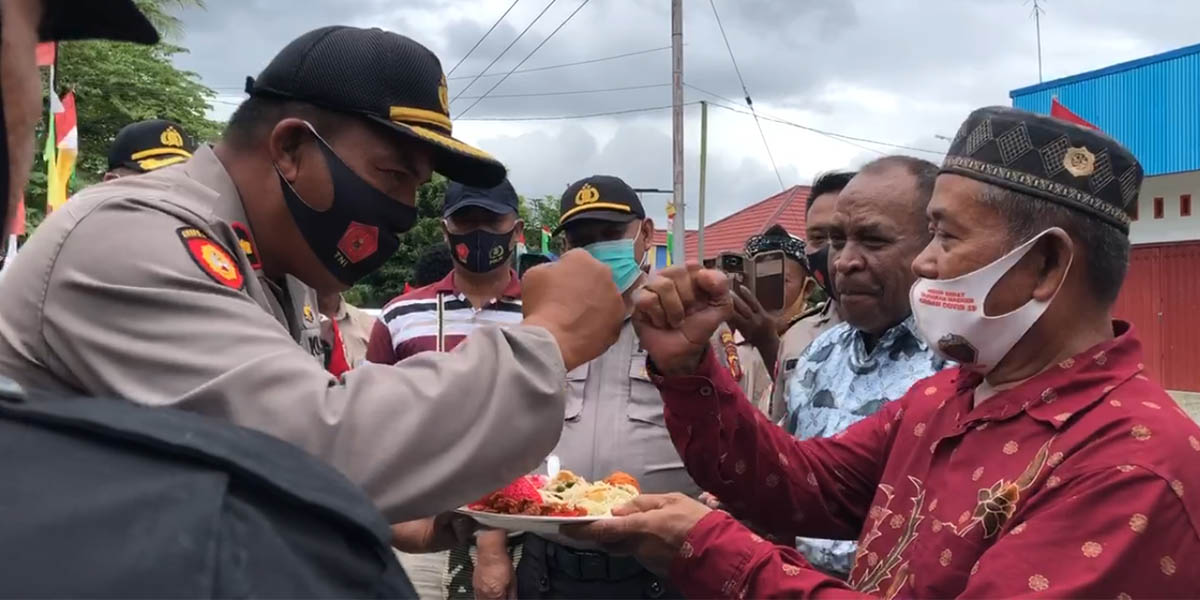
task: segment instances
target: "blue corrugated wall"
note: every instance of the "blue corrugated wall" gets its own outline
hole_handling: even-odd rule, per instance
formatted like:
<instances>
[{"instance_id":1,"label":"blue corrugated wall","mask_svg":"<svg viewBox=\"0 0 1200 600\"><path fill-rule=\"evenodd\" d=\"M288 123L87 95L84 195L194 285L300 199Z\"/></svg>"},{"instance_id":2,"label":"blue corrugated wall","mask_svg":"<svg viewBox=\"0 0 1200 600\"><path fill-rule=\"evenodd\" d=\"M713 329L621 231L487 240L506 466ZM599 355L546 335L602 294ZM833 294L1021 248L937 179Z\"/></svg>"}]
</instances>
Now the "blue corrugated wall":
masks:
<instances>
[{"instance_id":1,"label":"blue corrugated wall","mask_svg":"<svg viewBox=\"0 0 1200 600\"><path fill-rule=\"evenodd\" d=\"M1095 125L1128 147L1140 160L1148 176L1200 169L1200 44L1074 76L1010 91L1014 107L1045 114L1049 113L1053 96L1072 111Z\"/></svg>"}]
</instances>

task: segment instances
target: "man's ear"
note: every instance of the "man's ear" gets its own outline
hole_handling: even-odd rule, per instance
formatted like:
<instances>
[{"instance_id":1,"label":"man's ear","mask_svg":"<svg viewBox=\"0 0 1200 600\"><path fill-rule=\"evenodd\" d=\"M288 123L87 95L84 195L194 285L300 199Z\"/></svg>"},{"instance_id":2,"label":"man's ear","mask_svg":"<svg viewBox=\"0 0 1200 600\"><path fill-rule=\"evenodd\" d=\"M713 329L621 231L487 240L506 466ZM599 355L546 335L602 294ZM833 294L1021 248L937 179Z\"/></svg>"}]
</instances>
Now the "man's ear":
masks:
<instances>
[{"instance_id":1,"label":"man's ear","mask_svg":"<svg viewBox=\"0 0 1200 600\"><path fill-rule=\"evenodd\" d=\"M525 224L523 220L518 219L514 225L513 234L513 239L515 240L519 239L523 236Z\"/></svg>"},{"instance_id":2,"label":"man's ear","mask_svg":"<svg viewBox=\"0 0 1200 600\"><path fill-rule=\"evenodd\" d=\"M655 226L653 220L650 218L645 218L642 225L643 231L643 235L645 236L647 247L651 246L653 243L653 239L655 231Z\"/></svg>"},{"instance_id":3,"label":"man's ear","mask_svg":"<svg viewBox=\"0 0 1200 600\"><path fill-rule=\"evenodd\" d=\"M1036 250L1041 251L1044 257L1038 275L1038 282L1033 291L1032 298L1045 302L1053 298L1065 282L1075 254L1075 243L1065 231L1056 228L1047 233L1038 241Z\"/></svg>"},{"instance_id":4,"label":"man's ear","mask_svg":"<svg viewBox=\"0 0 1200 600\"><path fill-rule=\"evenodd\" d=\"M307 122L297 118L286 118L277 123L268 137L268 153L273 163L283 177L289 182L294 183L300 170L302 153L300 151L306 143L313 141L314 135Z\"/></svg>"}]
</instances>

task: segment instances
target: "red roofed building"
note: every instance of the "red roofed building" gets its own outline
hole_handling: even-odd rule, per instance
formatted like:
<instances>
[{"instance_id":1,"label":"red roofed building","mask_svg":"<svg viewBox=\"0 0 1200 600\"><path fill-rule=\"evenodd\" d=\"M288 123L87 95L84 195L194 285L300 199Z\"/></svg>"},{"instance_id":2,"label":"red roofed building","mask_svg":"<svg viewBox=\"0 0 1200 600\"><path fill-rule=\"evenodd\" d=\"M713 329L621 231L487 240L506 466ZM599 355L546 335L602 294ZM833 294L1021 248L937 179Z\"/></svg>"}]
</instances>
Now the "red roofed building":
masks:
<instances>
[{"instance_id":1,"label":"red roofed building","mask_svg":"<svg viewBox=\"0 0 1200 600\"><path fill-rule=\"evenodd\" d=\"M714 257L722 251L741 251L747 239L764 231L774 224L780 224L792 235L803 238L805 229L806 202L810 188L806 186L794 186L786 190L707 225L705 229L705 257ZM654 243L655 249L654 267L659 268L666 266L666 230L655 231ZM685 249L688 260L699 260L697 253L697 232L689 229L686 233Z\"/></svg>"}]
</instances>

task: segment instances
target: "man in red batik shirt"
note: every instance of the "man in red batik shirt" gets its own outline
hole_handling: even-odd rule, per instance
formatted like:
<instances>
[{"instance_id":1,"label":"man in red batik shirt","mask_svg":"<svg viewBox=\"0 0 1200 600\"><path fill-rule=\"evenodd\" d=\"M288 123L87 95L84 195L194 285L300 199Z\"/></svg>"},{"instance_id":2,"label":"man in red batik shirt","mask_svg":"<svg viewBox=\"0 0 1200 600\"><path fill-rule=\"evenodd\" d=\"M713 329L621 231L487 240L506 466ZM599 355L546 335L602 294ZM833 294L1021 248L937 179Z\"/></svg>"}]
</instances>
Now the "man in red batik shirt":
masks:
<instances>
[{"instance_id":1,"label":"man in red batik shirt","mask_svg":"<svg viewBox=\"0 0 1200 600\"><path fill-rule=\"evenodd\" d=\"M1200 430L1162 389L1146 377L1136 330L1110 316L1128 264L1128 213L1136 199L1143 171L1131 154L1109 137L1071 124L1009 108L985 108L968 117L946 156L928 211L934 238L912 265L919 278L910 293L919 332L939 353L963 365L918 382L901 398L834 438L797 441L760 416L703 343L731 308L725 276L690 265L662 271L637 298L638 335L654 363L673 440L695 481L730 505L733 516L678 496L646 496L614 512L621 517L574 532L634 552L643 563L667 572L689 597L953 597L1142 598L1195 597L1200 591L1200 468ZM734 519L748 519L775 534L857 539L859 546L849 581L836 580L813 570L793 548L770 544Z\"/></svg>"}]
</instances>

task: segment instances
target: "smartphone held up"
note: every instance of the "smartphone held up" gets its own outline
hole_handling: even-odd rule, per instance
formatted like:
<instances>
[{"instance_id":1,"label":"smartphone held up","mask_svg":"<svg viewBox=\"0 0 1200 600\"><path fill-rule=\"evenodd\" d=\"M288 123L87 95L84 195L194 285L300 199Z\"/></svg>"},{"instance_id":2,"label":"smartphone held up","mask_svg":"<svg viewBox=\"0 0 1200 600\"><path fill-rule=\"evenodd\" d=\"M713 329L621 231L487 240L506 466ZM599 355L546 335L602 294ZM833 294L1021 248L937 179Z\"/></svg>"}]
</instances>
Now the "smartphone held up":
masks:
<instances>
[{"instance_id":1,"label":"smartphone held up","mask_svg":"<svg viewBox=\"0 0 1200 600\"><path fill-rule=\"evenodd\" d=\"M785 254L781 251L770 251L757 254L752 258L742 253L734 252L721 252L712 263L712 267L724 272L729 276L732 287L746 287L767 312L782 311L785 305L785 291L784 260Z\"/></svg>"}]
</instances>

